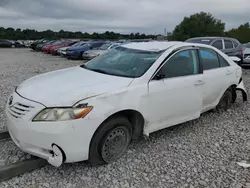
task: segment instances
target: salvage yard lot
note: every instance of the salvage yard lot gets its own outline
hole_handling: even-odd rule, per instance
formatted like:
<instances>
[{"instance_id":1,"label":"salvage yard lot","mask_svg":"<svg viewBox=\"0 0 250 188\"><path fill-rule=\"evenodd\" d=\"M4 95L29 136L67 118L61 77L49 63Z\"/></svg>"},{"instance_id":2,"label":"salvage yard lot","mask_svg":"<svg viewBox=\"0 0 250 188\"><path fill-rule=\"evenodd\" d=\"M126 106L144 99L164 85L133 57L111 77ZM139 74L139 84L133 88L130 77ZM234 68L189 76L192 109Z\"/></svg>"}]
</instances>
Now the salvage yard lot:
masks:
<instances>
[{"instance_id":1,"label":"salvage yard lot","mask_svg":"<svg viewBox=\"0 0 250 188\"><path fill-rule=\"evenodd\" d=\"M0 183L0 187L53 187L80 187L171 187L239 187L242 185L250 185L250 173L248 169L244 169L236 165L236 162L247 159L250 154L250 102L243 103L239 92L239 98L232 108L226 112L219 113L211 112L203 114L201 118L193 121L172 127L152 134L148 140L140 140L131 144L128 151L125 156L115 163L99 167L91 167L85 163L65 164L58 168L48 166L20 176L4 182ZM33 52L29 49L0 49L0 129L5 129L6 123L4 115L4 109L7 98L14 88L24 80L32 76L42 73L63 68L79 65L83 61L70 61L64 58L47 55L39 52ZM11 141L0 143L0 165L4 165L10 163L23 159L29 156L20 151ZM248 92L250 87L250 70L243 70L243 79Z\"/></svg>"}]
</instances>

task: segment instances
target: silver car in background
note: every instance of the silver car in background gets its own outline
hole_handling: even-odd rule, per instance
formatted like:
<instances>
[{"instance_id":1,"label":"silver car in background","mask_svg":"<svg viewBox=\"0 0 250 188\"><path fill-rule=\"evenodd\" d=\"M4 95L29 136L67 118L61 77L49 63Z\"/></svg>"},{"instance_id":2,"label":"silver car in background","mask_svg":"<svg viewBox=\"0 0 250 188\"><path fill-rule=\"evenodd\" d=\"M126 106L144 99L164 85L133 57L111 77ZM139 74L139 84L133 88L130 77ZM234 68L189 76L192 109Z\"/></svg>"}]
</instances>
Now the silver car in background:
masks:
<instances>
[{"instance_id":1,"label":"silver car in background","mask_svg":"<svg viewBox=\"0 0 250 188\"><path fill-rule=\"evenodd\" d=\"M248 43L243 44L244 48L245 48L244 51L244 61L243 59L244 65L246 63L250 65L250 42Z\"/></svg>"},{"instance_id":2,"label":"silver car in background","mask_svg":"<svg viewBox=\"0 0 250 188\"><path fill-rule=\"evenodd\" d=\"M90 60L94 58L107 52L108 51L121 45L121 43L107 43L101 46L101 47L97 49L89 50L83 53L82 58L82 59L86 60Z\"/></svg>"}]
</instances>

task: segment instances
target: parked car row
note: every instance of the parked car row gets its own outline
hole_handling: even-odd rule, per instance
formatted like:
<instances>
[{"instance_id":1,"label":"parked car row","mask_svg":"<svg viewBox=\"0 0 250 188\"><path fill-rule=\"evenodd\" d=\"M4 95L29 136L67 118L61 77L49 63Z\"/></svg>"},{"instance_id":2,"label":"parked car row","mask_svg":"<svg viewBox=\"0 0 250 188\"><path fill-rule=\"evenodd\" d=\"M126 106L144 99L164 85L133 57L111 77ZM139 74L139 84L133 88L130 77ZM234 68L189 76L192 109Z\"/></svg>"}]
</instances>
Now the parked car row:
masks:
<instances>
[{"instance_id":1,"label":"parked car row","mask_svg":"<svg viewBox=\"0 0 250 188\"><path fill-rule=\"evenodd\" d=\"M41 51L45 53L55 55L59 55L63 57L67 57L69 59L82 59L89 60L94 58L95 57L105 53L110 50L119 46L125 43L125 42L116 41L94 40L88 40L90 41L82 40L49 40L43 39L45 40L40 40L35 42L30 45L30 49L31 48L36 51Z\"/></svg>"}]
</instances>

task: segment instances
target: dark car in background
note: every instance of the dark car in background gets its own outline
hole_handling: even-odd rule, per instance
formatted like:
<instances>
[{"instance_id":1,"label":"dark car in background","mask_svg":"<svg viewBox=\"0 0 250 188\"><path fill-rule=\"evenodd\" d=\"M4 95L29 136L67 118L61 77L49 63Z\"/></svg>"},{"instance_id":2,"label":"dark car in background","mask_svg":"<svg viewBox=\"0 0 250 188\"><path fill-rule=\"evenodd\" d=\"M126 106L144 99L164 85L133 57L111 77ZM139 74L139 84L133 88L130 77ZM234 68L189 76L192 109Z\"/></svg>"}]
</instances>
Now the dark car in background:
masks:
<instances>
[{"instance_id":1,"label":"dark car in background","mask_svg":"<svg viewBox=\"0 0 250 188\"><path fill-rule=\"evenodd\" d=\"M43 44L49 41L50 40L44 39L39 39L41 40L34 41L34 42L30 44L30 48L34 50L36 50L36 46L40 44Z\"/></svg>"},{"instance_id":2,"label":"dark car in background","mask_svg":"<svg viewBox=\"0 0 250 188\"><path fill-rule=\"evenodd\" d=\"M9 40L4 40L0 39L0 47L12 47L13 46L14 47L12 42L8 41Z\"/></svg>"},{"instance_id":3,"label":"dark car in background","mask_svg":"<svg viewBox=\"0 0 250 188\"><path fill-rule=\"evenodd\" d=\"M37 44L35 48L36 51L42 51L42 48L46 45L47 45L51 44L55 42L55 40L50 40L46 41L47 42Z\"/></svg>"},{"instance_id":4,"label":"dark car in background","mask_svg":"<svg viewBox=\"0 0 250 188\"><path fill-rule=\"evenodd\" d=\"M241 59L241 60L239 63L240 66L243 62L243 52L244 50L242 45L237 39L226 37L197 37L195 38L191 38L185 41L185 42L196 43L200 43L210 45L220 50L229 56L235 56Z\"/></svg>"},{"instance_id":5,"label":"dark car in background","mask_svg":"<svg viewBox=\"0 0 250 188\"><path fill-rule=\"evenodd\" d=\"M13 43L11 43L15 46L13 47L19 48L23 48L27 46L22 42L20 41L13 41Z\"/></svg>"},{"instance_id":6,"label":"dark car in background","mask_svg":"<svg viewBox=\"0 0 250 188\"><path fill-rule=\"evenodd\" d=\"M101 47L101 46L107 42L103 41L90 41L85 44L81 46L71 47L67 49L66 53L66 57L69 59L82 59L82 55L84 52L92 49Z\"/></svg>"}]
</instances>

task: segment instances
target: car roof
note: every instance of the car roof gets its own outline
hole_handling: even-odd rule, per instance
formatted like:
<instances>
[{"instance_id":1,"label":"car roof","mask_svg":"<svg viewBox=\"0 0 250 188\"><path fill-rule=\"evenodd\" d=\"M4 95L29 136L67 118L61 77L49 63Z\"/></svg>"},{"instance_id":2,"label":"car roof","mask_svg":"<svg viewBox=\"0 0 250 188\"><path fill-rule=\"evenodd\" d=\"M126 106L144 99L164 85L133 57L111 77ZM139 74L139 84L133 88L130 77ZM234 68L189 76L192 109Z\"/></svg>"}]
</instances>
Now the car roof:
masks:
<instances>
[{"instance_id":1,"label":"car roof","mask_svg":"<svg viewBox=\"0 0 250 188\"><path fill-rule=\"evenodd\" d=\"M179 44L185 44L182 42L174 42L158 41L154 41L150 42L133 42L121 45L126 48L139 50L146 51L160 51L165 50L172 46Z\"/></svg>"},{"instance_id":2,"label":"car roof","mask_svg":"<svg viewBox=\"0 0 250 188\"><path fill-rule=\"evenodd\" d=\"M207 40L205 39L209 40L220 39L228 39L237 41L237 39L229 37L223 37L217 36L219 37L213 36L209 37L195 37L187 39L187 40L196 39L202 39Z\"/></svg>"}]
</instances>

